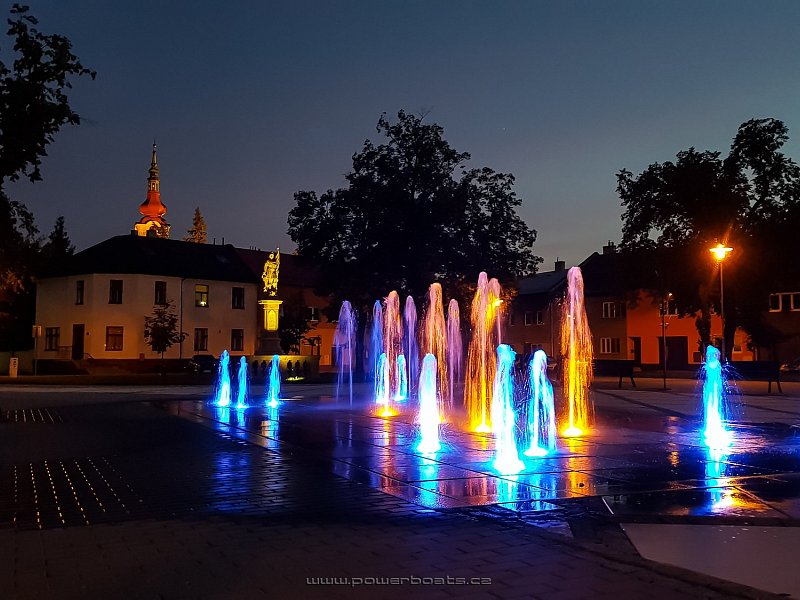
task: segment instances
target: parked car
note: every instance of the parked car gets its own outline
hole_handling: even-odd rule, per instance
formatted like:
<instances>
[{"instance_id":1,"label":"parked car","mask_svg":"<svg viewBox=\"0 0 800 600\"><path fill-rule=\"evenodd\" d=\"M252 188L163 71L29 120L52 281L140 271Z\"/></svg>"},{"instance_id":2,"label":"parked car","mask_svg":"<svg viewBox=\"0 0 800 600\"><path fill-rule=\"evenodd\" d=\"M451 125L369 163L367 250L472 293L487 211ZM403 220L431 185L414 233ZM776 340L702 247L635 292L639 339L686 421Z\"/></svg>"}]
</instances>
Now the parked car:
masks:
<instances>
[{"instance_id":1,"label":"parked car","mask_svg":"<svg viewBox=\"0 0 800 600\"><path fill-rule=\"evenodd\" d=\"M216 372L219 360L212 355L194 355L190 360L188 364L188 369L195 373L212 373Z\"/></svg>"},{"instance_id":2,"label":"parked car","mask_svg":"<svg viewBox=\"0 0 800 600\"><path fill-rule=\"evenodd\" d=\"M780 368L780 372L796 373L800 373L800 358L797 358L790 362L782 364Z\"/></svg>"}]
</instances>

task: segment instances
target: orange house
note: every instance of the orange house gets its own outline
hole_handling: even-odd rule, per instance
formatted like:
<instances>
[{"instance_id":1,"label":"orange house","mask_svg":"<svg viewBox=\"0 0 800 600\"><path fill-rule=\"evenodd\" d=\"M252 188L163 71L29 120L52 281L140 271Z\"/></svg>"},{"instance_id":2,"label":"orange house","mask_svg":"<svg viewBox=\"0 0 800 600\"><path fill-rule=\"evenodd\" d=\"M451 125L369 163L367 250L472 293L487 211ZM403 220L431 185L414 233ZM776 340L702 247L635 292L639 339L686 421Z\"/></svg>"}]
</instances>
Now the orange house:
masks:
<instances>
[{"instance_id":1,"label":"orange house","mask_svg":"<svg viewBox=\"0 0 800 600\"><path fill-rule=\"evenodd\" d=\"M663 367L666 351L666 368L673 370L696 369L703 360L700 344L700 337L695 324L695 316L678 316L674 298L662 299L645 289L629 289L627 274L617 259L614 244L603 247L603 254L594 253L580 264L584 280L585 306L593 341L595 358L599 360L632 360L647 370ZM561 305L566 287L567 270L563 261L556 261L554 271L538 273L519 282L519 291L507 316L507 340L519 355L527 356L537 349L542 349L550 356L558 357L560 350L560 331ZM754 360L754 353L747 348L748 334L739 328L735 333L732 361ZM717 346L721 345L722 321L719 315L711 314L711 334Z\"/></svg>"}]
</instances>

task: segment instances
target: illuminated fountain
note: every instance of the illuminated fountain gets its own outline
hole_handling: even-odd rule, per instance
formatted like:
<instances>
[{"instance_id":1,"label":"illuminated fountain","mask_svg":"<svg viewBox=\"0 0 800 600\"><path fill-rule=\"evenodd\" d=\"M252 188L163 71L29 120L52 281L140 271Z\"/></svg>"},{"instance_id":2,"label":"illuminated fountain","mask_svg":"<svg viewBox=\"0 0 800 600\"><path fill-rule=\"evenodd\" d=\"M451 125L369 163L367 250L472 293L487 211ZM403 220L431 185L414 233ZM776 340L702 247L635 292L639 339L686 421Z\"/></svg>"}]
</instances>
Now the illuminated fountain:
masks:
<instances>
[{"instance_id":1,"label":"illuminated fountain","mask_svg":"<svg viewBox=\"0 0 800 600\"><path fill-rule=\"evenodd\" d=\"M454 403L454 392L456 384L460 379L462 374L463 348L460 326L460 316L458 303L455 299L451 299L448 306L447 325L447 366L449 377L449 402L451 409Z\"/></svg>"},{"instance_id":2,"label":"illuminated fountain","mask_svg":"<svg viewBox=\"0 0 800 600\"><path fill-rule=\"evenodd\" d=\"M391 291L385 299L383 309L383 351L387 358L390 376L390 397L397 398L398 392L398 373L397 362L398 358L403 352L403 326L401 317L399 296L396 291Z\"/></svg>"},{"instance_id":3,"label":"illuminated fountain","mask_svg":"<svg viewBox=\"0 0 800 600\"><path fill-rule=\"evenodd\" d=\"M438 432L440 419L437 395L437 366L436 359L433 354L427 353L423 360L418 389L420 405L417 420L420 427L420 441L417 447L417 451L423 453L435 453L441 449Z\"/></svg>"},{"instance_id":4,"label":"illuminated fountain","mask_svg":"<svg viewBox=\"0 0 800 600\"><path fill-rule=\"evenodd\" d=\"M412 386L418 381L419 367L419 353L417 339L417 315L415 303L412 297L408 296L406 300L403 315L403 326L404 330L403 341L403 351L408 369L408 380Z\"/></svg>"},{"instance_id":5,"label":"illuminated fountain","mask_svg":"<svg viewBox=\"0 0 800 600\"><path fill-rule=\"evenodd\" d=\"M231 388L230 379L229 360L230 360L228 351L224 350L221 355L219 360L215 400L215 404L220 407L228 407L231 403Z\"/></svg>"},{"instance_id":6,"label":"illuminated fountain","mask_svg":"<svg viewBox=\"0 0 800 600\"><path fill-rule=\"evenodd\" d=\"M440 283L432 283L429 288L427 305L422 326L422 344L421 351L427 354L432 354L435 358L438 369L437 386L439 393L439 402L448 397L447 363L446 348L447 336L443 305L442 289Z\"/></svg>"},{"instance_id":7,"label":"illuminated fountain","mask_svg":"<svg viewBox=\"0 0 800 600\"><path fill-rule=\"evenodd\" d=\"M518 452L515 433L516 427L516 415L514 409L514 385L512 372L516 354L509 345L502 344L497 347L497 366L493 389L493 393L491 409L491 419L495 442L495 458L493 466L500 474L516 474L524 468Z\"/></svg>"},{"instance_id":8,"label":"illuminated fountain","mask_svg":"<svg viewBox=\"0 0 800 600\"><path fill-rule=\"evenodd\" d=\"M281 384L280 375L280 358L277 354L273 356L271 363L269 381L266 400L266 406L272 408L277 407L280 401L280 388Z\"/></svg>"},{"instance_id":9,"label":"illuminated fountain","mask_svg":"<svg viewBox=\"0 0 800 600\"><path fill-rule=\"evenodd\" d=\"M397 358L396 365L396 390L394 396L395 401L405 401L408 397L408 374L407 367L404 355L400 354Z\"/></svg>"},{"instance_id":10,"label":"illuminated fountain","mask_svg":"<svg viewBox=\"0 0 800 600\"><path fill-rule=\"evenodd\" d=\"M248 375L249 371L246 357L242 356L239 363L238 376L237 401L236 406L236 410L243 410L248 408L247 400L248 394Z\"/></svg>"},{"instance_id":11,"label":"illuminated fountain","mask_svg":"<svg viewBox=\"0 0 800 600\"><path fill-rule=\"evenodd\" d=\"M564 382L564 391L568 405L568 426L563 430L563 435L570 437L582 435L589 426L589 415L588 392L592 377L593 369L592 365L593 357L592 339L584 304L584 287L580 267L572 267L568 272L567 278L568 286L563 308L561 324L561 351L565 361L563 370Z\"/></svg>"},{"instance_id":12,"label":"illuminated fountain","mask_svg":"<svg viewBox=\"0 0 800 600\"><path fill-rule=\"evenodd\" d=\"M391 376L389 362L385 353L381 353L376 368L375 391L375 402L378 408L378 414L381 416L391 416L394 414L391 409L390 403L391 389Z\"/></svg>"},{"instance_id":13,"label":"illuminated fountain","mask_svg":"<svg viewBox=\"0 0 800 600\"><path fill-rule=\"evenodd\" d=\"M337 375L337 398L341 397L342 389L346 378L349 394L350 403L352 406L353 378L353 369L355 365L357 322L356 316L349 301L344 301L340 309L338 321L334 337L334 344L336 353Z\"/></svg>"},{"instance_id":14,"label":"illuminated fountain","mask_svg":"<svg viewBox=\"0 0 800 600\"><path fill-rule=\"evenodd\" d=\"M486 272L480 272L477 289L473 298L470 314L472 333L468 349L464 394L464 401L469 419L469 428L479 432L491 432L490 407L492 396L492 384L495 377L496 366L495 349L501 342L499 323L497 318L499 308L502 302L500 285L495 278L489 281Z\"/></svg>"},{"instance_id":15,"label":"illuminated fountain","mask_svg":"<svg viewBox=\"0 0 800 600\"><path fill-rule=\"evenodd\" d=\"M544 456L556 450L556 428L554 407L553 390L547 374L547 354L541 349L535 352L529 364L529 377L531 397L528 406L527 420L530 437L529 448L523 453L528 456Z\"/></svg>"},{"instance_id":16,"label":"illuminated fountain","mask_svg":"<svg viewBox=\"0 0 800 600\"><path fill-rule=\"evenodd\" d=\"M371 325L371 333L368 347L369 351L368 374L377 381L378 373L378 363L384 347L383 338L383 310L381 302L377 299L373 306L373 313Z\"/></svg>"},{"instance_id":17,"label":"illuminated fountain","mask_svg":"<svg viewBox=\"0 0 800 600\"><path fill-rule=\"evenodd\" d=\"M713 346L708 345L706 352L706 361L701 371L703 375L703 423L704 439L707 446L711 448L725 448L731 444L732 433L724 427L728 417L728 407L725 384L720 359L720 351Z\"/></svg>"}]
</instances>

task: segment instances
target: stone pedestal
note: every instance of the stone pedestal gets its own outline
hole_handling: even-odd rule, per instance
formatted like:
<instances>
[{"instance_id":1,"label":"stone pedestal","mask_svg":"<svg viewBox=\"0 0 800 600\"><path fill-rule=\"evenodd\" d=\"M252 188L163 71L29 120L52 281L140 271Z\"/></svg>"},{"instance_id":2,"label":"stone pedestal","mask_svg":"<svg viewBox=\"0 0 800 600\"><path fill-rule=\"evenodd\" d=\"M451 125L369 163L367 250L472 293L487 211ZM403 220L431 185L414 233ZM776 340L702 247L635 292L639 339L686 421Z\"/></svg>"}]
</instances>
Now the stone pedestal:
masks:
<instances>
[{"instance_id":1,"label":"stone pedestal","mask_svg":"<svg viewBox=\"0 0 800 600\"><path fill-rule=\"evenodd\" d=\"M280 339L278 334L280 307L282 300L267 299L258 301L263 309L262 329L259 335L257 353L267 355L280 354L283 352L280 345Z\"/></svg>"}]
</instances>

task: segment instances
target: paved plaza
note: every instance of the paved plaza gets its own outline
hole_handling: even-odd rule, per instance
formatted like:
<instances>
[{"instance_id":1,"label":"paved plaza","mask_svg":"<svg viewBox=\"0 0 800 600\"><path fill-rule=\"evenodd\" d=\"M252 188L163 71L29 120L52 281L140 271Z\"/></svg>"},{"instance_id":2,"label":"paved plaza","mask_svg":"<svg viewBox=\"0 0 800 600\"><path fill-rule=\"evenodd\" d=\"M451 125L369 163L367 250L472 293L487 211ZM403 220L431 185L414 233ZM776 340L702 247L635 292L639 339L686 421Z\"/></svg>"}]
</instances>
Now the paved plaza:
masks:
<instances>
[{"instance_id":1,"label":"paved plaza","mask_svg":"<svg viewBox=\"0 0 800 600\"><path fill-rule=\"evenodd\" d=\"M800 588L795 572L738 582L709 566L703 574L671 560L649 561L648 537L668 526L676 533L662 539L690 540L693 532L749 529L781 538L782 555L795 555L800 508L799 384L784 384L784 394L766 394L766 383L742 383L734 445L723 454L709 454L697 436L698 401L694 381L669 380L666 393L658 380L639 380L637 389L601 379L594 392L597 425L585 439L561 443L556 456L528 460L518 476L491 470L492 440L451 426L444 428L444 449L431 458L414 452L416 432L411 414L386 419L371 416L364 391L357 389L355 403L335 398L333 386L286 386L279 409L221 410L208 405L209 386L0 386L0 588L3 598L329 598L333 597L638 598L767 598L768 590L789 595ZM768 555L769 543L750 549L762 559ZM252 403L264 392L256 386Z\"/></svg>"}]
</instances>

